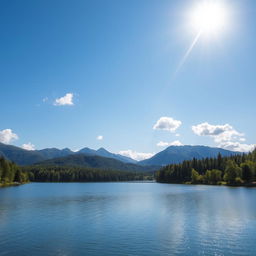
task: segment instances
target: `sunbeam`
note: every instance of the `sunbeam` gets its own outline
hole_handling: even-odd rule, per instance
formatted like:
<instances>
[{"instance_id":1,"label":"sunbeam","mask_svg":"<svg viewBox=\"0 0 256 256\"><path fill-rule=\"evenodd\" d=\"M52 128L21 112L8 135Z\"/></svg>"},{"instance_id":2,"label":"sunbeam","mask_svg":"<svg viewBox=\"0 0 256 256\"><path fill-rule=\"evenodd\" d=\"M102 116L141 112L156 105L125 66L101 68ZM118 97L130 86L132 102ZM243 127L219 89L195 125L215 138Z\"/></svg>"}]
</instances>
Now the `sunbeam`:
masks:
<instances>
[{"instance_id":1,"label":"sunbeam","mask_svg":"<svg viewBox=\"0 0 256 256\"><path fill-rule=\"evenodd\" d=\"M203 37L208 39L207 42L215 37L220 35L227 27L229 22L230 15L229 14L229 9L226 4L222 1L216 0L202 0L197 2L187 13L188 21L188 30L196 34L196 35L189 47L180 61L175 71L174 76L176 76L188 58L191 52L194 48L200 38Z\"/></svg>"},{"instance_id":2,"label":"sunbeam","mask_svg":"<svg viewBox=\"0 0 256 256\"><path fill-rule=\"evenodd\" d=\"M175 76L177 74L186 61L194 47L198 41L202 33L202 31L199 31L199 32L196 36L188 49L181 60L175 72Z\"/></svg>"}]
</instances>

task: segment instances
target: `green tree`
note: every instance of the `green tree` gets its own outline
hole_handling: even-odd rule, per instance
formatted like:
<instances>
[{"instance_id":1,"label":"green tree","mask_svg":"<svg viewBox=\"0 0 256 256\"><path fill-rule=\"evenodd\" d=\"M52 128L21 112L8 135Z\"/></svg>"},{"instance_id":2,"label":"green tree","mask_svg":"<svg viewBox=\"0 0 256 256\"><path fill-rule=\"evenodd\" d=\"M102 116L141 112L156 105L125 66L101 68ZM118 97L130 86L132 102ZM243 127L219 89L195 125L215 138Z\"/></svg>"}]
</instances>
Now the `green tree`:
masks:
<instances>
[{"instance_id":1,"label":"green tree","mask_svg":"<svg viewBox=\"0 0 256 256\"><path fill-rule=\"evenodd\" d=\"M222 172L220 170L214 169L212 170L207 170L204 176L204 182L207 184L216 184L222 180Z\"/></svg>"},{"instance_id":2,"label":"green tree","mask_svg":"<svg viewBox=\"0 0 256 256\"><path fill-rule=\"evenodd\" d=\"M247 161L241 164L242 174L242 179L246 182L251 182L253 180L254 176L254 170L255 164L251 161Z\"/></svg>"},{"instance_id":3,"label":"green tree","mask_svg":"<svg viewBox=\"0 0 256 256\"><path fill-rule=\"evenodd\" d=\"M193 168L191 172L191 182L194 184L198 183L199 179L200 176L198 172Z\"/></svg>"},{"instance_id":4,"label":"green tree","mask_svg":"<svg viewBox=\"0 0 256 256\"><path fill-rule=\"evenodd\" d=\"M227 183L231 185L236 183L239 180L236 178L241 178L241 174L242 172L240 167L232 160L228 160L226 165L224 179Z\"/></svg>"},{"instance_id":5,"label":"green tree","mask_svg":"<svg viewBox=\"0 0 256 256\"><path fill-rule=\"evenodd\" d=\"M204 183L207 184L211 184L211 171L209 170L208 169L203 177Z\"/></svg>"},{"instance_id":6,"label":"green tree","mask_svg":"<svg viewBox=\"0 0 256 256\"><path fill-rule=\"evenodd\" d=\"M211 180L212 184L216 184L222 180L222 173L221 171L217 169L213 169L211 172Z\"/></svg>"},{"instance_id":7,"label":"green tree","mask_svg":"<svg viewBox=\"0 0 256 256\"><path fill-rule=\"evenodd\" d=\"M19 182L21 183L26 182L28 181L28 177L27 173L23 173L18 166L14 163L9 161L2 157L0 157L0 183L5 184L11 184L14 182Z\"/></svg>"},{"instance_id":8,"label":"green tree","mask_svg":"<svg viewBox=\"0 0 256 256\"><path fill-rule=\"evenodd\" d=\"M5 183L9 183L13 181L11 179L10 181L11 174L11 170L9 162L6 160L4 158L2 162L1 162L3 170L2 177L2 182Z\"/></svg>"},{"instance_id":9,"label":"green tree","mask_svg":"<svg viewBox=\"0 0 256 256\"><path fill-rule=\"evenodd\" d=\"M23 183L22 182L22 173L20 169L18 169L15 174L14 181L15 182Z\"/></svg>"}]
</instances>

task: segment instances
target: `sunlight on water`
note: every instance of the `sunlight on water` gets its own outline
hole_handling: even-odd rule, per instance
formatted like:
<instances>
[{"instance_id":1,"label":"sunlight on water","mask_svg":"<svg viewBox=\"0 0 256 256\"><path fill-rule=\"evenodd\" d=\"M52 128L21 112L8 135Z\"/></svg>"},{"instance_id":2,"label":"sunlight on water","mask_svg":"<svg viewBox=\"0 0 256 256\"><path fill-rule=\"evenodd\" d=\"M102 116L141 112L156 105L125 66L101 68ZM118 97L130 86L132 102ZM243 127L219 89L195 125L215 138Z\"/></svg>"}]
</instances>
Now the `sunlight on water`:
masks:
<instances>
[{"instance_id":1,"label":"sunlight on water","mask_svg":"<svg viewBox=\"0 0 256 256\"><path fill-rule=\"evenodd\" d=\"M219 187L215 186L193 186L150 183L59 183L51 184L34 183L22 186L0 189L0 255L158 255L254 255L256 248L255 242L256 218L256 189Z\"/></svg>"}]
</instances>

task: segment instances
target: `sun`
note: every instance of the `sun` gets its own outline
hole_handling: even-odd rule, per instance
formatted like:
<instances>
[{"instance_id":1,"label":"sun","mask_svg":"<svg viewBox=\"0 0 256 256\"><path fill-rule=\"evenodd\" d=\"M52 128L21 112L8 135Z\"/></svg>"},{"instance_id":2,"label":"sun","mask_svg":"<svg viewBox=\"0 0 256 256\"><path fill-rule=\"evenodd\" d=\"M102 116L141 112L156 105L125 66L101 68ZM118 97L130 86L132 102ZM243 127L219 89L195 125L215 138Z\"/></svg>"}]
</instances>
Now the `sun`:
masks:
<instances>
[{"instance_id":1,"label":"sun","mask_svg":"<svg viewBox=\"0 0 256 256\"><path fill-rule=\"evenodd\" d=\"M227 27L228 23L228 10L223 1L211 0L206 0L198 3L193 7L190 13L190 24L196 32L196 33L200 33L206 35L213 35L221 33Z\"/></svg>"},{"instance_id":2,"label":"sun","mask_svg":"<svg viewBox=\"0 0 256 256\"><path fill-rule=\"evenodd\" d=\"M182 67L199 41L203 41L204 45L208 45L212 42L217 42L221 34L225 34L230 33L231 29L231 23L234 28L234 12L233 7L231 11L231 5L228 5L229 0L193 0L194 4L192 8L189 8L184 12L186 17L186 31L193 35L193 39L191 43L186 51L184 55L181 59L176 69L175 74L176 75Z\"/></svg>"}]
</instances>

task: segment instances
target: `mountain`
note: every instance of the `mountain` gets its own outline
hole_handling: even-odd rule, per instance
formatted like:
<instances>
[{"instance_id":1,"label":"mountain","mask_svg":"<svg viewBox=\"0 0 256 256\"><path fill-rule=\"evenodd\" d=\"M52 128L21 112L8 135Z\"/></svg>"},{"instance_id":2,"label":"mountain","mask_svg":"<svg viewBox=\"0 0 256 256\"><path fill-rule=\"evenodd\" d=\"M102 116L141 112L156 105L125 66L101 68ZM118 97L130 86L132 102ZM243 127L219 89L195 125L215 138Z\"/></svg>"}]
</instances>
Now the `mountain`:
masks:
<instances>
[{"instance_id":1,"label":"mountain","mask_svg":"<svg viewBox=\"0 0 256 256\"><path fill-rule=\"evenodd\" d=\"M62 157L73 154L75 153L68 148L62 149L62 150L55 148L47 148L45 149L39 150L35 150L39 153L46 159L56 158L58 157Z\"/></svg>"},{"instance_id":2,"label":"mountain","mask_svg":"<svg viewBox=\"0 0 256 256\"><path fill-rule=\"evenodd\" d=\"M111 158L127 163L132 163L136 164L137 162L137 161L131 158L118 154L114 154L108 151L103 148L101 148L97 150L98 155L101 156Z\"/></svg>"},{"instance_id":3,"label":"mountain","mask_svg":"<svg viewBox=\"0 0 256 256\"><path fill-rule=\"evenodd\" d=\"M116 170L129 171L146 172L150 172L155 171L160 168L158 167L160 166L143 166L130 163L125 163L121 161L111 158L104 157L95 155L76 154L70 155L69 155L65 157L56 158L43 161L35 164L35 165L46 166L62 166L83 167L87 167L100 169L107 170Z\"/></svg>"},{"instance_id":4,"label":"mountain","mask_svg":"<svg viewBox=\"0 0 256 256\"><path fill-rule=\"evenodd\" d=\"M121 154L115 154L110 152L103 148L99 148L98 150L94 150L86 147L77 152L79 154L84 153L82 154L93 155L100 156L104 157L111 158L127 163L137 163L137 161L128 157L120 155Z\"/></svg>"},{"instance_id":5,"label":"mountain","mask_svg":"<svg viewBox=\"0 0 256 256\"><path fill-rule=\"evenodd\" d=\"M51 148L45 148L47 149L29 151L15 146L0 143L0 154L9 160L14 162L20 165L29 165L46 160L55 158L69 156L67 155L81 154L97 156L101 156L111 158L127 163L137 163L137 161L127 157L118 154L114 154L102 148L95 150L88 148L84 148L77 152L73 152L68 148L63 149Z\"/></svg>"},{"instance_id":6,"label":"mountain","mask_svg":"<svg viewBox=\"0 0 256 256\"><path fill-rule=\"evenodd\" d=\"M50 148L39 150L27 150L14 146L1 143L0 144L0 154L9 160L14 162L19 165L29 165L38 162L53 158L66 156L71 154L75 154L70 149L66 148L61 150L56 148Z\"/></svg>"},{"instance_id":7,"label":"mountain","mask_svg":"<svg viewBox=\"0 0 256 256\"><path fill-rule=\"evenodd\" d=\"M15 146L3 144L4 143L0 143L0 155L5 157L7 159L14 162L19 165L22 165L33 164L33 163L45 160L45 157L37 151L31 151L25 150L21 148Z\"/></svg>"},{"instance_id":8,"label":"mountain","mask_svg":"<svg viewBox=\"0 0 256 256\"><path fill-rule=\"evenodd\" d=\"M91 149L87 147L84 148L76 152L78 154L95 155L97 155L97 151L93 149Z\"/></svg>"},{"instance_id":9,"label":"mountain","mask_svg":"<svg viewBox=\"0 0 256 256\"><path fill-rule=\"evenodd\" d=\"M180 163L185 160L190 160L194 158L199 159L210 157L216 157L220 152L222 156L230 156L235 154L239 154L239 152L235 152L218 148L209 147L205 146L192 146L187 145L183 146L171 146L160 152L156 154L152 157L148 159L139 162L138 164L143 165L156 165L161 166L171 164Z\"/></svg>"}]
</instances>

